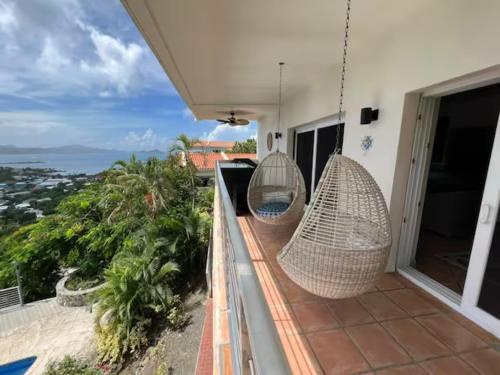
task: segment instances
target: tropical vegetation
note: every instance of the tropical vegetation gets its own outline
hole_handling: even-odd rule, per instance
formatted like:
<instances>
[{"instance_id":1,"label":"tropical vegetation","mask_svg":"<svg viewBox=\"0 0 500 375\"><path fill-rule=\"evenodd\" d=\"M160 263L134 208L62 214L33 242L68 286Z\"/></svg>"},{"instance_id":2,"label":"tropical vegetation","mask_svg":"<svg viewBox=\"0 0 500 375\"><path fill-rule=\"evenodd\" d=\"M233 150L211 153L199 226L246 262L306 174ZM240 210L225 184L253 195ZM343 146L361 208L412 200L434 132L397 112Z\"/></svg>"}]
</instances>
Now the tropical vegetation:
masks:
<instances>
[{"instance_id":1,"label":"tropical vegetation","mask_svg":"<svg viewBox=\"0 0 500 375\"><path fill-rule=\"evenodd\" d=\"M230 152L235 153L256 153L256 146L257 146L255 138L250 138L246 140L241 142L235 142L235 144Z\"/></svg>"},{"instance_id":2,"label":"tropical vegetation","mask_svg":"<svg viewBox=\"0 0 500 375\"><path fill-rule=\"evenodd\" d=\"M118 161L106 172L104 181L95 183L61 202L53 215L47 216L0 239L0 289L16 284L15 263L21 276L23 296L27 302L53 296L56 284L65 269L78 266L78 276L83 284L99 279L106 283L93 298L97 304L96 327L98 356L101 362L118 363L128 355L136 353L147 345L152 328L164 323L173 327L182 327L189 320L183 310L180 296L202 280L211 223L211 206L214 192L209 188L202 188L194 166L180 151L190 148L190 139L180 135L178 142L170 151L166 159L152 158L143 163L134 156L128 161Z\"/></svg>"},{"instance_id":3,"label":"tropical vegetation","mask_svg":"<svg viewBox=\"0 0 500 375\"><path fill-rule=\"evenodd\" d=\"M50 362L44 372L44 375L103 375L104 373L100 368L89 363L83 360L69 356L65 356L61 361L57 362Z\"/></svg>"}]
</instances>

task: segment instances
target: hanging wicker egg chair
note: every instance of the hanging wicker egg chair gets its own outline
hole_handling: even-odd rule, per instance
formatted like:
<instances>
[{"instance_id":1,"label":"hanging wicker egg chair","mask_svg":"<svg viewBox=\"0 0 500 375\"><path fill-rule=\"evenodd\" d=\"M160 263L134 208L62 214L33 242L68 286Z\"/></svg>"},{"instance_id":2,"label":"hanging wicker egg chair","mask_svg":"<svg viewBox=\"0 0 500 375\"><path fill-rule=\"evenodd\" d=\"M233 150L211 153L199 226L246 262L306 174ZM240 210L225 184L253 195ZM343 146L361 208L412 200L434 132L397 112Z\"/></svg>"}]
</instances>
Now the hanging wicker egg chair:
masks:
<instances>
[{"instance_id":1,"label":"hanging wicker egg chair","mask_svg":"<svg viewBox=\"0 0 500 375\"><path fill-rule=\"evenodd\" d=\"M372 176L357 162L340 154L340 142L337 136L334 154L330 157L323 172L313 199L290 241L277 256L278 262L286 274L297 284L313 294L329 298L346 298L359 295L369 290L375 283L385 268L392 242L390 219L383 195ZM347 6L339 100L339 124L342 117L342 109L346 64L351 0L346 0Z\"/></svg>"},{"instance_id":2,"label":"hanging wicker egg chair","mask_svg":"<svg viewBox=\"0 0 500 375\"><path fill-rule=\"evenodd\" d=\"M306 196L306 190L303 177L296 163L292 160L284 153L277 151L266 156L257 167L252 176L248 188L247 199L249 208L253 216L260 221L269 224L282 225L294 223L298 222L303 214Z\"/></svg>"},{"instance_id":3,"label":"hanging wicker egg chair","mask_svg":"<svg viewBox=\"0 0 500 375\"><path fill-rule=\"evenodd\" d=\"M278 111L278 130L275 134L277 141L277 151L271 153L261 161L255 170L252 176L248 187L247 198L249 208L253 216L260 221L267 224L282 225L297 223L303 214L306 196L306 190L304 180L301 172L296 163L285 154L279 151L281 115L282 80L282 70L285 63L279 62L279 88Z\"/></svg>"},{"instance_id":4,"label":"hanging wicker egg chair","mask_svg":"<svg viewBox=\"0 0 500 375\"><path fill-rule=\"evenodd\" d=\"M336 154L331 156L324 170L314 197L289 243L278 253L278 262L287 275L297 284L313 294L329 298L345 298L362 294L371 288L384 270L392 241L389 216L383 195L373 178L362 166L353 160L344 156Z\"/></svg>"}]
</instances>

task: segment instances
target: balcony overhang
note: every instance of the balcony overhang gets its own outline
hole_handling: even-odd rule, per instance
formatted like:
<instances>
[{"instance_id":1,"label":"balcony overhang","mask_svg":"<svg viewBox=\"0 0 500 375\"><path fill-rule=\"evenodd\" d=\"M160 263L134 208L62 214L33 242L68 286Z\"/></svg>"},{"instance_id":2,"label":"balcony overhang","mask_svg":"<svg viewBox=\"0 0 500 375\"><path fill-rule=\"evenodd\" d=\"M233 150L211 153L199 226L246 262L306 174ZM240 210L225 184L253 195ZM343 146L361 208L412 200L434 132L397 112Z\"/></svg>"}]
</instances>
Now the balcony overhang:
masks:
<instances>
[{"instance_id":1,"label":"balcony overhang","mask_svg":"<svg viewBox=\"0 0 500 375\"><path fill-rule=\"evenodd\" d=\"M345 2L340 0L322 0L312 3L301 0L263 0L245 1L223 0L206 1L196 0L121 0L125 7L155 54L175 87L197 119L212 119L222 117L219 111L240 110L252 112L247 118L256 119L275 109L277 98L278 74L278 61L284 61L288 64L284 82L287 96L293 96L297 93L321 84L326 76L337 75L342 52L344 28ZM373 0L353 4L353 20L351 58L355 54L373 50L403 22L416 12L429 5L430 1Z\"/></svg>"}]
</instances>

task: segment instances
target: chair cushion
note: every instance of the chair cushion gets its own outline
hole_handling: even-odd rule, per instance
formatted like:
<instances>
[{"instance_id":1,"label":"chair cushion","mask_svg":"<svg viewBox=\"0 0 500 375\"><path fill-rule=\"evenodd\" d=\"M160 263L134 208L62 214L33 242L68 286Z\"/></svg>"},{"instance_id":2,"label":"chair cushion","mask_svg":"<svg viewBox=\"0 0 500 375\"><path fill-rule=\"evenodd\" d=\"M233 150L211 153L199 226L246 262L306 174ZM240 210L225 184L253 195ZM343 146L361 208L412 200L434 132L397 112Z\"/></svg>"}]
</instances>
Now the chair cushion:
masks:
<instances>
[{"instance_id":1,"label":"chair cushion","mask_svg":"<svg viewBox=\"0 0 500 375\"><path fill-rule=\"evenodd\" d=\"M291 191L263 192L262 195L262 201L263 203L276 202L284 202L290 204L292 200L293 194L294 193L290 190Z\"/></svg>"},{"instance_id":2,"label":"chair cushion","mask_svg":"<svg viewBox=\"0 0 500 375\"><path fill-rule=\"evenodd\" d=\"M259 216L266 217L273 217L281 215L283 213L287 210L290 205L290 203L281 201L270 201L272 202L267 202L260 206L256 211Z\"/></svg>"}]
</instances>

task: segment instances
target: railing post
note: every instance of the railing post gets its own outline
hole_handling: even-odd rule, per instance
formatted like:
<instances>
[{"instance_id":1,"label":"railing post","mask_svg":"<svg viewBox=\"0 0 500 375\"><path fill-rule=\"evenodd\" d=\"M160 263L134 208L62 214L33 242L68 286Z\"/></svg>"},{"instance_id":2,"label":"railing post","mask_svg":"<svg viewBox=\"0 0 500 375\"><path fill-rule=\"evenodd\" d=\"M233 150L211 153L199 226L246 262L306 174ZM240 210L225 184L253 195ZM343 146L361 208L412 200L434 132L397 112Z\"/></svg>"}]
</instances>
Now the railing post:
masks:
<instances>
[{"instance_id":1,"label":"railing post","mask_svg":"<svg viewBox=\"0 0 500 375\"><path fill-rule=\"evenodd\" d=\"M24 303L23 302L22 290L21 277L19 269L19 265L18 262L15 262L14 264L16 277L18 286L18 290L20 303L21 307Z\"/></svg>"},{"instance_id":2,"label":"railing post","mask_svg":"<svg viewBox=\"0 0 500 375\"><path fill-rule=\"evenodd\" d=\"M214 230L210 229L209 238L209 243L208 245L207 256L205 274L206 278L207 286L208 297L212 297L212 272L213 240L213 231Z\"/></svg>"}]
</instances>

